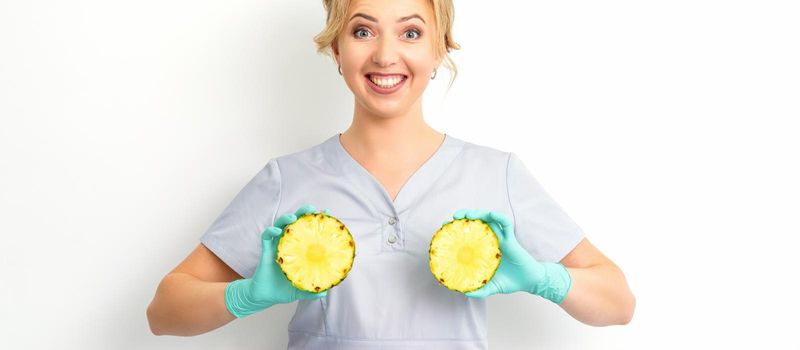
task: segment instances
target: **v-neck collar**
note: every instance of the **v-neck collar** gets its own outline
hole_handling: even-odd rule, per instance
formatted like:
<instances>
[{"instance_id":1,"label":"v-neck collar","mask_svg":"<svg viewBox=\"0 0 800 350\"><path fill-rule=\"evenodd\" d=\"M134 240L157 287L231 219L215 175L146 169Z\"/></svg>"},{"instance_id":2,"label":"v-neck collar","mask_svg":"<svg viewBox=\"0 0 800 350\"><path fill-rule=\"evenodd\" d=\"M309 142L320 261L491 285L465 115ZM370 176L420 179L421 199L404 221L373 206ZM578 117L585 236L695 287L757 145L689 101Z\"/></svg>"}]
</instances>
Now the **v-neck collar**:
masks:
<instances>
[{"instance_id":1,"label":"v-neck collar","mask_svg":"<svg viewBox=\"0 0 800 350\"><path fill-rule=\"evenodd\" d=\"M371 200L378 210L387 215L397 216L408 209L420 199L432 185L445 171L463 148L464 141L445 133L444 140L437 150L412 174L402 186L393 202L388 193L381 183L348 153L341 143L340 138L341 133L336 133L322 144L334 167L341 170L344 177L350 180L365 196Z\"/></svg>"}]
</instances>

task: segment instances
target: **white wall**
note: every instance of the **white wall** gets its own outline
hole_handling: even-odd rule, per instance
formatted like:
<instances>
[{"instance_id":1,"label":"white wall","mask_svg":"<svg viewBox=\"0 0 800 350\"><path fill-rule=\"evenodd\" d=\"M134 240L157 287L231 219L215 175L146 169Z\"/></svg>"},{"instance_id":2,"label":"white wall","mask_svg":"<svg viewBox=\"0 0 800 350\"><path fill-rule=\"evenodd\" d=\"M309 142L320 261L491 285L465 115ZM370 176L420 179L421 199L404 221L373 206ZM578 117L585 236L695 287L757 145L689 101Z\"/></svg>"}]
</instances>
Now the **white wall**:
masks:
<instances>
[{"instance_id":1,"label":"white wall","mask_svg":"<svg viewBox=\"0 0 800 350\"><path fill-rule=\"evenodd\" d=\"M800 11L796 1L614 1L528 2L506 1L457 1L455 38L464 48L453 55L461 72L448 96L444 94L448 74L439 75L425 96L426 119L437 129L466 140L518 153L545 187L601 250L622 267L638 299L636 314L630 325L601 328L585 326L542 299L518 294L490 299L490 344L493 349L607 349L742 348L797 349L798 282L796 277L800 206L798 118L800 114ZM330 59L315 54L312 38L324 25L321 1L105 1L0 1L0 298L0 349L285 349L286 327L295 305L281 305L200 336L188 338L150 335L144 313L160 279L190 252L205 229L269 158L314 145L349 126L353 100Z\"/></svg>"}]
</instances>

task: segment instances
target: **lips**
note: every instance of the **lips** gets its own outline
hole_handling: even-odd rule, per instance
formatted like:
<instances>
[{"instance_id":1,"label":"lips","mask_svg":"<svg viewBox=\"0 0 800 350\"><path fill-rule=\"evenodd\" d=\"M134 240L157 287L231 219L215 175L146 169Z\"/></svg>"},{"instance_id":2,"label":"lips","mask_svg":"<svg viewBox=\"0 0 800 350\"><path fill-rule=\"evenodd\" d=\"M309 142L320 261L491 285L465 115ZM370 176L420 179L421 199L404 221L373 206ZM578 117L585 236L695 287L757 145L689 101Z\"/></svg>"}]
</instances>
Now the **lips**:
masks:
<instances>
[{"instance_id":1,"label":"lips","mask_svg":"<svg viewBox=\"0 0 800 350\"><path fill-rule=\"evenodd\" d=\"M382 95L386 95L391 94L399 90L409 78L405 75L401 74L385 74L369 73L364 76L368 86L375 92Z\"/></svg>"},{"instance_id":2,"label":"lips","mask_svg":"<svg viewBox=\"0 0 800 350\"><path fill-rule=\"evenodd\" d=\"M396 86L405 80L408 76L401 74L382 74L370 73L366 75L367 79L379 87L386 89L390 89Z\"/></svg>"}]
</instances>

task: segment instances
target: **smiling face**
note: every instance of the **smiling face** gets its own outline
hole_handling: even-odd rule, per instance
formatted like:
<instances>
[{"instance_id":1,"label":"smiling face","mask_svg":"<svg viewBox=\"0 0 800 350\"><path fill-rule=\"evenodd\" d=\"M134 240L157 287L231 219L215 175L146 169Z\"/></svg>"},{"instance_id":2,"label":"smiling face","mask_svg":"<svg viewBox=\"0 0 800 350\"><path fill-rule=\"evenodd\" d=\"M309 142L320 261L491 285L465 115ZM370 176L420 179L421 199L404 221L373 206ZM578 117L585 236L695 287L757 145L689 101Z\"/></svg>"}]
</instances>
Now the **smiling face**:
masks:
<instances>
[{"instance_id":1,"label":"smiling face","mask_svg":"<svg viewBox=\"0 0 800 350\"><path fill-rule=\"evenodd\" d=\"M394 0L355 0L350 4L343 28L332 47L335 58L340 65L345 82L354 94L358 106L377 116L390 117L405 114L413 107L421 109L419 102L421 96L428 84L433 71L442 61L442 57L437 57L434 43L437 36L432 5L429 0L398 1Z\"/></svg>"}]
</instances>

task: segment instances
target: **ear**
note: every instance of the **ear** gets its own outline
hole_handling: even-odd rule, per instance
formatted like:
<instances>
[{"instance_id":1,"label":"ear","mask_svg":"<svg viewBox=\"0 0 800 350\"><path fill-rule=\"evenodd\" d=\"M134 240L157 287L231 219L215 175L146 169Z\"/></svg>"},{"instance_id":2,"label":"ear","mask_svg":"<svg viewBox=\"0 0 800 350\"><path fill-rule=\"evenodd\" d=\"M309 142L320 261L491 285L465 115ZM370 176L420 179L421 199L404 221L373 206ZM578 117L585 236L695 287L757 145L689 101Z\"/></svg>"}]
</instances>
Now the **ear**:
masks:
<instances>
[{"instance_id":1,"label":"ear","mask_svg":"<svg viewBox=\"0 0 800 350\"><path fill-rule=\"evenodd\" d=\"M339 57L338 43L337 40L335 40L331 43L331 47L332 51L335 61L337 64L338 65L340 64Z\"/></svg>"},{"instance_id":2,"label":"ear","mask_svg":"<svg viewBox=\"0 0 800 350\"><path fill-rule=\"evenodd\" d=\"M445 55L442 55L442 56L435 59L435 63L434 68L438 68L442 66L441 65L444 59Z\"/></svg>"}]
</instances>

